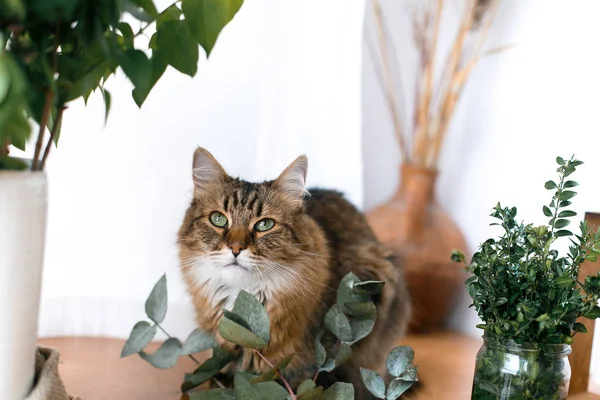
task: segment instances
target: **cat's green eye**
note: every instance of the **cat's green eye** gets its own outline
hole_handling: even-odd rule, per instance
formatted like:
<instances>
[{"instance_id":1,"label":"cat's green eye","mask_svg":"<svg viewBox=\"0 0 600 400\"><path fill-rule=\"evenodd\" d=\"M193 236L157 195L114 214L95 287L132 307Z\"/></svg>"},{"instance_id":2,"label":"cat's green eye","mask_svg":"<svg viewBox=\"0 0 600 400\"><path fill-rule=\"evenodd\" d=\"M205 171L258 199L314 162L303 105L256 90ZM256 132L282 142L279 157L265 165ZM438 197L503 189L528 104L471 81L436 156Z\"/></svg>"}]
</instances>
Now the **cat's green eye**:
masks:
<instances>
[{"instance_id":1,"label":"cat's green eye","mask_svg":"<svg viewBox=\"0 0 600 400\"><path fill-rule=\"evenodd\" d=\"M255 230L259 231L260 232L264 232L270 230L275 225L275 221L272 219L268 218L258 221L255 225Z\"/></svg>"},{"instance_id":2,"label":"cat's green eye","mask_svg":"<svg viewBox=\"0 0 600 400\"><path fill-rule=\"evenodd\" d=\"M222 228L226 226L228 222L228 221L224 214L220 213L222 212L214 211L210 216L210 220L213 225L217 227Z\"/></svg>"}]
</instances>

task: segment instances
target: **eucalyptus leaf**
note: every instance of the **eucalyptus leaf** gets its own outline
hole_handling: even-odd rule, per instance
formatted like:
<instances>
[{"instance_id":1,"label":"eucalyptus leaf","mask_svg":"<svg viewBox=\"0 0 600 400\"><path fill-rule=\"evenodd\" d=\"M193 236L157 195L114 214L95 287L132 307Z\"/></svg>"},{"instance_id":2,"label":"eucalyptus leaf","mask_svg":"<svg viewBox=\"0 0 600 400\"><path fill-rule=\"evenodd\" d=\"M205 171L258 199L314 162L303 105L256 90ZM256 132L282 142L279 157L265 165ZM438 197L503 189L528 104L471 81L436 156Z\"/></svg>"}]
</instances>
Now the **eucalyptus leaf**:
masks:
<instances>
[{"instance_id":1,"label":"eucalyptus leaf","mask_svg":"<svg viewBox=\"0 0 600 400\"><path fill-rule=\"evenodd\" d=\"M327 372L331 372L336 366L335 359L333 359L329 358L320 366L319 371Z\"/></svg>"},{"instance_id":2,"label":"eucalyptus leaf","mask_svg":"<svg viewBox=\"0 0 600 400\"><path fill-rule=\"evenodd\" d=\"M384 381L382 377L376 372L369 369L361 368L360 369L362 380L366 387L372 395L380 399L384 399L386 390Z\"/></svg>"},{"instance_id":3,"label":"eucalyptus leaf","mask_svg":"<svg viewBox=\"0 0 600 400\"><path fill-rule=\"evenodd\" d=\"M413 381L407 381L400 379L393 379L390 383L386 392L385 400L394 400L398 398L409 389L413 385Z\"/></svg>"},{"instance_id":4,"label":"eucalyptus leaf","mask_svg":"<svg viewBox=\"0 0 600 400\"><path fill-rule=\"evenodd\" d=\"M342 311L338 304L334 304L329 310L326 314L324 322L328 330L332 333L339 339L343 341L352 341L352 329L348 318Z\"/></svg>"},{"instance_id":5,"label":"eucalyptus leaf","mask_svg":"<svg viewBox=\"0 0 600 400\"><path fill-rule=\"evenodd\" d=\"M256 383L274 381L279 375L279 373L287 367L293 357L293 354L286 357L279 362L272 368L259 376L250 381L251 384Z\"/></svg>"},{"instance_id":6,"label":"eucalyptus leaf","mask_svg":"<svg viewBox=\"0 0 600 400\"><path fill-rule=\"evenodd\" d=\"M168 299L166 275L163 275L155 285L145 303L145 310L148 317L156 323L162 323L166 315Z\"/></svg>"},{"instance_id":7,"label":"eucalyptus leaf","mask_svg":"<svg viewBox=\"0 0 600 400\"><path fill-rule=\"evenodd\" d=\"M340 283L338 288L337 299L337 304L342 307L344 311L348 311L345 307L345 303L363 303L371 301L371 297L363 292L358 292L354 290L354 285L361 281L352 273L348 273L344 277Z\"/></svg>"},{"instance_id":8,"label":"eucalyptus leaf","mask_svg":"<svg viewBox=\"0 0 600 400\"><path fill-rule=\"evenodd\" d=\"M149 354L142 351L139 353L142 359L148 362L152 365L157 368L165 369L173 367L181 354L181 342L175 338L169 338L163 343L155 353Z\"/></svg>"},{"instance_id":9,"label":"eucalyptus leaf","mask_svg":"<svg viewBox=\"0 0 600 400\"><path fill-rule=\"evenodd\" d=\"M388 355L386 365L388 373L392 376L398 377L406 370L412 365L414 358L414 352L412 348L408 346L398 346L391 350Z\"/></svg>"},{"instance_id":10,"label":"eucalyptus leaf","mask_svg":"<svg viewBox=\"0 0 600 400\"><path fill-rule=\"evenodd\" d=\"M145 321L141 321L135 324L121 352L120 358L126 357L141 351L151 342L155 335L157 330L156 326L151 325Z\"/></svg>"},{"instance_id":11,"label":"eucalyptus leaf","mask_svg":"<svg viewBox=\"0 0 600 400\"><path fill-rule=\"evenodd\" d=\"M316 359L317 365L320 366L324 364L326 360L326 350L320 341L318 337L315 341L315 345Z\"/></svg>"},{"instance_id":12,"label":"eucalyptus leaf","mask_svg":"<svg viewBox=\"0 0 600 400\"><path fill-rule=\"evenodd\" d=\"M232 312L238 315L244 319L248 325L249 329L264 340L265 342L269 342L270 338L270 320L267 312L262 303L258 301L255 297L243 290L242 289L236 298Z\"/></svg>"},{"instance_id":13,"label":"eucalyptus leaf","mask_svg":"<svg viewBox=\"0 0 600 400\"><path fill-rule=\"evenodd\" d=\"M302 394L297 395L297 400L322 400L323 398L323 393L324 391L322 386L318 386L311 390Z\"/></svg>"},{"instance_id":14,"label":"eucalyptus leaf","mask_svg":"<svg viewBox=\"0 0 600 400\"><path fill-rule=\"evenodd\" d=\"M550 217L553 215L552 212L549 207L544 205L543 208L543 212L545 216Z\"/></svg>"},{"instance_id":15,"label":"eucalyptus leaf","mask_svg":"<svg viewBox=\"0 0 600 400\"><path fill-rule=\"evenodd\" d=\"M380 294L386 282L380 281L361 281L363 282L358 282L354 284L354 289L357 291L363 292L370 295L375 295Z\"/></svg>"},{"instance_id":16,"label":"eucalyptus leaf","mask_svg":"<svg viewBox=\"0 0 600 400\"><path fill-rule=\"evenodd\" d=\"M233 389L225 389L219 388L217 389L212 389L208 390L196 391L189 393L189 400L237 400Z\"/></svg>"},{"instance_id":17,"label":"eucalyptus leaf","mask_svg":"<svg viewBox=\"0 0 600 400\"><path fill-rule=\"evenodd\" d=\"M316 388L316 384L313 380L309 379L307 379L300 384L297 390L297 394L300 395L307 393L311 391Z\"/></svg>"},{"instance_id":18,"label":"eucalyptus leaf","mask_svg":"<svg viewBox=\"0 0 600 400\"><path fill-rule=\"evenodd\" d=\"M235 354L219 347L214 347L212 357L208 359L203 363L191 374L186 374L185 380L182 386L182 391L186 392L194 388L207 381L218 374L221 369L235 359Z\"/></svg>"},{"instance_id":19,"label":"eucalyptus leaf","mask_svg":"<svg viewBox=\"0 0 600 400\"><path fill-rule=\"evenodd\" d=\"M257 349L266 347L267 343L264 339L237 323L226 317L222 317L219 323L218 329L221 336L230 342L244 347Z\"/></svg>"},{"instance_id":20,"label":"eucalyptus leaf","mask_svg":"<svg viewBox=\"0 0 600 400\"><path fill-rule=\"evenodd\" d=\"M236 399L253 400L288 400L288 392L276 382L264 382L252 384L244 377L240 374L236 374L234 377L234 390Z\"/></svg>"},{"instance_id":21,"label":"eucalyptus leaf","mask_svg":"<svg viewBox=\"0 0 600 400\"><path fill-rule=\"evenodd\" d=\"M353 400L355 395L353 384L340 382L336 382L323 393L323 400Z\"/></svg>"},{"instance_id":22,"label":"eucalyptus leaf","mask_svg":"<svg viewBox=\"0 0 600 400\"><path fill-rule=\"evenodd\" d=\"M345 363L352 357L353 353L352 349L350 345L346 343L341 343L338 351L335 357L335 366L337 367L344 364Z\"/></svg>"},{"instance_id":23,"label":"eucalyptus leaf","mask_svg":"<svg viewBox=\"0 0 600 400\"><path fill-rule=\"evenodd\" d=\"M187 355L192 354L203 351L213 348L217 346L217 342L213 336L196 328L188 337L183 346L181 353L183 355Z\"/></svg>"}]
</instances>

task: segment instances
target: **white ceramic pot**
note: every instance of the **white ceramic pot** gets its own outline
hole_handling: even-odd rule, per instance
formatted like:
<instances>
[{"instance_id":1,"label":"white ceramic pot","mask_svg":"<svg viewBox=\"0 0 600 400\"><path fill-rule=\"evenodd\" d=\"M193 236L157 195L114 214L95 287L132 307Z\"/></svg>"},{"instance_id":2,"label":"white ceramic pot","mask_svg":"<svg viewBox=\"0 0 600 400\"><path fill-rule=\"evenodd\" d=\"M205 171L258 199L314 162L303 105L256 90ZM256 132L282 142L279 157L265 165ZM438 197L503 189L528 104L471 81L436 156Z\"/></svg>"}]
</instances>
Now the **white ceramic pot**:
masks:
<instances>
[{"instance_id":1,"label":"white ceramic pot","mask_svg":"<svg viewBox=\"0 0 600 400\"><path fill-rule=\"evenodd\" d=\"M32 386L35 362L37 333L46 225L47 201L47 183L45 174L40 172L24 172L0 171L0 399L20 400L26 398Z\"/></svg>"}]
</instances>

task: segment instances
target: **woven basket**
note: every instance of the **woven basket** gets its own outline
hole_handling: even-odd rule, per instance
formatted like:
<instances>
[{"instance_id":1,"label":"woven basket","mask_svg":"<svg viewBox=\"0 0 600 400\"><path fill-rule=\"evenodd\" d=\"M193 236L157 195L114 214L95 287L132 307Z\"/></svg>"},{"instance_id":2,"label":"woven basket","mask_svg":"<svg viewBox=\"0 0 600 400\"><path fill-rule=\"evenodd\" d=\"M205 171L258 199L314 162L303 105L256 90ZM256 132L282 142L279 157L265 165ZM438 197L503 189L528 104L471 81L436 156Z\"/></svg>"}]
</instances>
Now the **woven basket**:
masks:
<instances>
[{"instance_id":1,"label":"woven basket","mask_svg":"<svg viewBox=\"0 0 600 400\"><path fill-rule=\"evenodd\" d=\"M64 385L59 375L58 369L59 361L59 352L55 349L39 347L37 349L34 386L30 394L25 400L84 400L70 396L67 393Z\"/></svg>"}]
</instances>

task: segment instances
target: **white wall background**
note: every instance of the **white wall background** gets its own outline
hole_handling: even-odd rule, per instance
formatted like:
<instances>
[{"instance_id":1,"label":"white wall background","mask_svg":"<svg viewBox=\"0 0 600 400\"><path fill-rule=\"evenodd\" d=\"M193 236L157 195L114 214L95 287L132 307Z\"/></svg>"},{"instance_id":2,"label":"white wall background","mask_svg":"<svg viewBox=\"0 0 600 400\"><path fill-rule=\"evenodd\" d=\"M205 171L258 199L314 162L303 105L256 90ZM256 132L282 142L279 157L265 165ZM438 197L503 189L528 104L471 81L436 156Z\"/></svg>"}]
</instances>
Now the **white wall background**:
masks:
<instances>
[{"instance_id":1,"label":"white wall background","mask_svg":"<svg viewBox=\"0 0 600 400\"><path fill-rule=\"evenodd\" d=\"M598 21L600 2L593 0L502 0L498 19L490 35L490 47L514 43L514 48L499 55L485 59L472 76L446 142L441 158L437 194L442 204L458 223L465 235L471 252L482 242L499 232L489 227L489 211L499 200L504 204L517 206L522 219L537 223L546 223L540 208L550 199L542 184L554 176L555 156L569 157L573 154L587 163L573 176L581 185L573 207L582 217L585 211L600 211L600 186L598 182L600 134L600 102L597 97L600 92L600 25ZM363 111L365 208L370 209L391 196L398 182L399 153L371 59L365 45L363 84ZM405 86L412 84L410 63L412 44L407 24L412 5L409 1L381 0L398 50ZM451 323L453 327L474 336L482 333L475 328L477 317L468 306L469 296L465 293ZM600 329L596 329L596 337L592 363L592 373L596 381L600 380ZM365 30L366 37L376 38L371 9L367 8ZM448 0L448 18L456 19L457 0Z\"/></svg>"},{"instance_id":2,"label":"white wall background","mask_svg":"<svg viewBox=\"0 0 600 400\"><path fill-rule=\"evenodd\" d=\"M274 178L299 154L304 153L309 157L308 184L340 188L359 206L362 201L361 120L360 80L363 1L285 0L247 0L234 20L223 32L208 62L201 60L198 76L193 80L170 69L140 111L130 97L131 84L119 75L108 84L114 105L107 126L103 127L104 112L101 94L91 96L87 107L81 102L72 103L66 113L60 142L48 165L49 185L49 219L39 335L104 335L127 337L133 324L144 317L143 304L154 283L166 271L169 283L170 307L164 326L173 334L184 338L194 326L192 310L178 273L175 241L176 233L191 196L191 156L197 144L206 147L220 160L229 173L251 180ZM158 1L165 8L171 1Z\"/></svg>"}]
</instances>

